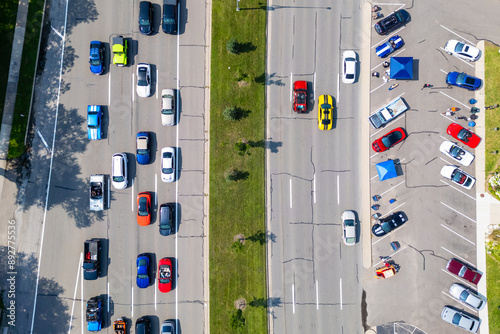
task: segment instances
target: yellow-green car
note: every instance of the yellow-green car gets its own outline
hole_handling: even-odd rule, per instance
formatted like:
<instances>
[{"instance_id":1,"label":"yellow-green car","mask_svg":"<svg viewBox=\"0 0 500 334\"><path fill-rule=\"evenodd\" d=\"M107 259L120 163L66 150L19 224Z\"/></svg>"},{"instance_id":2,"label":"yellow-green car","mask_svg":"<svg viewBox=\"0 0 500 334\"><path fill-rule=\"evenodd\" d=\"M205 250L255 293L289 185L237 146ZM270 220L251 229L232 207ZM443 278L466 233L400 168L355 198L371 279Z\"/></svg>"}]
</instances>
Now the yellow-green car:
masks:
<instances>
[{"instance_id":1,"label":"yellow-green car","mask_svg":"<svg viewBox=\"0 0 500 334\"><path fill-rule=\"evenodd\" d=\"M123 36L119 36L117 37L113 37L113 43L112 47L113 57L113 64L115 64L119 66L126 66L128 58L127 57L127 48L128 46L127 41Z\"/></svg>"},{"instance_id":2,"label":"yellow-green car","mask_svg":"<svg viewBox=\"0 0 500 334\"><path fill-rule=\"evenodd\" d=\"M331 130L333 123L333 100L332 96L328 95L320 95L318 103L318 126L320 130Z\"/></svg>"}]
</instances>

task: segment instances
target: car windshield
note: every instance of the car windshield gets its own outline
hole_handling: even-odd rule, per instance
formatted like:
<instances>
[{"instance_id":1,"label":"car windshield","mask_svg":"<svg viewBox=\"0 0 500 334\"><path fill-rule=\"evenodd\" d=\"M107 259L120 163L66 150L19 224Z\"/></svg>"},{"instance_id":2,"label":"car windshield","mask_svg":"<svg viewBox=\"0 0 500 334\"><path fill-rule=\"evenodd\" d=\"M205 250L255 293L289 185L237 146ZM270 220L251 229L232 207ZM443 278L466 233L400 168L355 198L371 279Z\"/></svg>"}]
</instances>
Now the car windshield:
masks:
<instances>
[{"instance_id":1,"label":"car windshield","mask_svg":"<svg viewBox=\"0 0 500 334\"><path fill-rule=\"evenodd\" d=\"M122 176L113 176L113 181L116 182L122 182L124 181L124 177Z\"/></svg>"},{"instance_id":2,"label":"car windshield","mask_svg":"<svg viewBox=\"0 0 500 334\"><path fill-rule=\"evenodd\" d=\"M148 215L147 208L147 200L145 197L141 197L139 201L138 212L139 215L142 216L146 216Z\"/></svg>"},{"instance_id":3,"label":"car windshield","mask_svg":"<svg viewBox=\"0 0 500 334\"><path fill-rule=\"evenodd\" d=\"M452 322L455 325L459 325L461 318L462 318L460 314L459 313L455 313L453 317Z\"/></svg>"},{"instance_id":4,"label":"car windshield","mask_svg":"<svg viewBox=\"0 0 500 334\"><path fill-rule=\"evenodd\" d=\"M140 67L138 71L138 85L141 86L147 86L147 69L143 67Z\"/></svg>"},{"instance_id":5,"label":"car windshield","mask_svg":"<svg viewBox=\"0 0 500 334\"><path fill-rule=\"evenodd\" d=\"M396 132L392 132L392 133L382 138L382 143L383 143L385 147L389 148L390 147L400 140L402 137L402 136L401 132L397 131Z\"/></svg>"},{"instance_id":6,"label":"car windshield","mask_svg":"<svg viewBox=\"0 0 500 334\"><path fill-rule=\"evenodd\" d=\"M330 109L331 107L331 105L329 104L322 104L321 107L323 109L325 109L325 111L323 112L328 113L328 110L326 109Z\"/></svg>"},{"instance_id":7,"label":"car windshield","mask_svg":"<svg viewBox=\"0 0 500 334\"><path fill-rule=\"evenodd\" d=\"M464 277L465 273L467 269L465 266L462 266L458 274L460 277Z\"/></svg>"},{"instance_id":8,"label":"car windshield","mask_svg":"<svg viewBox=\"0 0 500 334\"><path fill-rule=\"evenodd\" d=\"M170 109L162 109L162 114L167 115L173 115L174 111Z\"/></svg>"},{"instance_id":9,"label":"car windshield","mask_svg":"<svg viewBox=\"0 0 500 334\"><path fill-rule=\"evenodd\" d=\"M344 220L346 221L344 222L346 226L355 226L354 221L355 220L350 219L346 219L348 220Z\"/></svg>"},{"instance_id":10,"label":"car windshield","mask_svg":"<svg viewBox=\"0 0 500 334\"><path fill-rule=\"evenodd\" d=\"M463 44L465 43L460 43L460 42L455 46L455 50L454 51L458 53L461 52L462 52L463 49L465 45Z\"/></svg>"},{"instance_id":11,"label":"car windshield","mask_svg":"<svg viewBox=\"0 0 500 334\"><path fill-rule=\"evenodd\" d=\"M150 24L149 18L141 18L140 21L140 25L145 26L149 26Z\"/></svg>"},{"instance_id":12,"label":"car windshield","mask_svg":"<svg viewBox=\"0 0 500 334\"><path fill-rule=\"evenodd\" d=\"M457 138L465 142L468 142L470 137L473 135L466 129L462 129L458 132L457 137Z\"/></svg>"},{"instance_id":13,"label":"car windshield","mask_svg":"<svg viewBox=\"0 0 500 334\"><path fill-rule=\"evenodd\" d=\"M459 75L458 73L456 80L457 84L464 84L465 80L465 75L464 73L460 73Z\"/></svg>"},{"instance_id":14,"label":"car windshield","mask_svg":"<svg viewBox=\"0 0 500 334\"><path fill-rule=\"evenodd\" d=\"M462 301L466 301L470 294L465 290L460 294L459 299Z\"/></svg>"},{"instance_id":15,"label":"car windshield","mask_svg":"<svg viewBox=\"0 0 500 334\"><path fill-rule=\"evenodd\" d=\"M383 231L387 233L389 233L393 229L392 225L390 221L386 221L381 224L380 225Z\"/></svg>"},{"instance_id":16,"label":"car windshield","mask_svg":"<svg viewBox=\"0 0 500 334\"><path fill-rule=\"evenodd\" d=\"M451 156L458 160L461 160L463 155L465 154L465 151L459 147L454 145L450 148L449 154L450 153Z\"/></svg>"}]
</instances>

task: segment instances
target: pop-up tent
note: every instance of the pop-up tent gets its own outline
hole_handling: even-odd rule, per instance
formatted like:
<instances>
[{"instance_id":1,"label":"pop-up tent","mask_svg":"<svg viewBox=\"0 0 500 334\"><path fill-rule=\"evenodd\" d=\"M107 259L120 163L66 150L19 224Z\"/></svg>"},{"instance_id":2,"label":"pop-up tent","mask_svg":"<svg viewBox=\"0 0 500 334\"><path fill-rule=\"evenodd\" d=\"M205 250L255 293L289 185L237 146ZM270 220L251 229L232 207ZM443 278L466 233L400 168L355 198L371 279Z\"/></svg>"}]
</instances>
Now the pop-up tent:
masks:
<instances>
[{"instance_id":1,"label":"pop-up tent","mask_svg":"<svg viewBox=\"0 0 500 334\"><path fill-rule=\"evenodd\" d=\"M390 64L390 79L413 79L413 57L391 57Z\"/></svg>"},{"instance_id":2,"label":"pop-up tent","mask_svg":"<svg viewBox=\"0 0 500 334\"><path fill-rule=\"evenodd\" d=\"M397 177L398 176L396 170L395 165L393 160L388 160L386 161L375 165L379 176L379 180L381 181Z\"/></svg>"}]
</instances>

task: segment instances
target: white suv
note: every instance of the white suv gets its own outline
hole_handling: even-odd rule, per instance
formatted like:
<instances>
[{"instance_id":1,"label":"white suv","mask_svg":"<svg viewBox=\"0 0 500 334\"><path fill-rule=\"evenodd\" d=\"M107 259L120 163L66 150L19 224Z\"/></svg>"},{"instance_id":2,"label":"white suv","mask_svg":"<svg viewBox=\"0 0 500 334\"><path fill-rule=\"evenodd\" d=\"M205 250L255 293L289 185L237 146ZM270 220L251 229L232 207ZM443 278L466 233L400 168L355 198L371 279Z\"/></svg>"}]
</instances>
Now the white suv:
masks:
<instances>
[{"instance_id":1,"label":"white suv","mask_svg":"<svg viewBox=\"0 0 500 334\"><path fill-rule=\"evenodd\" d=\"M127 157L125 153L115 153L112 158L112 183L115 189L126 189L128 181L127 178L127 161L128 163Z\"/></svg>"}]
</instances>

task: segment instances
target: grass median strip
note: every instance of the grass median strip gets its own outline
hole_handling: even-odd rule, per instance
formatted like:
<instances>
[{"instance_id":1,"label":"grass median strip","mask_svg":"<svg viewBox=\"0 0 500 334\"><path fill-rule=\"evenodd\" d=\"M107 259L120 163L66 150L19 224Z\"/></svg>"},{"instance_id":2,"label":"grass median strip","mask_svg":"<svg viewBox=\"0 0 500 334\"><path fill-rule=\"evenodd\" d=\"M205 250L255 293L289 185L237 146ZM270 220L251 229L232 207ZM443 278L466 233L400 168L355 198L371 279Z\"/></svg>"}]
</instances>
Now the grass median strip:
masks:
<instances>
[{"instance_id":1,"label":"grass median strip","mask_svg":"<svg viewBox=\"0 0 500 334\"><path fill-rule=\"evenodd\" d=\"M267 333L267 309L265 253L265 174L264 170L265 144L265 37L266 10L257 0L246 1L238 13L234 1L223 0L212 3L211 101L210 106L210 320L210 330L214 333ZM246 306L242 313L238 313L234 303L240 299L245 299Z\"/></svg>"}]
</instances>

